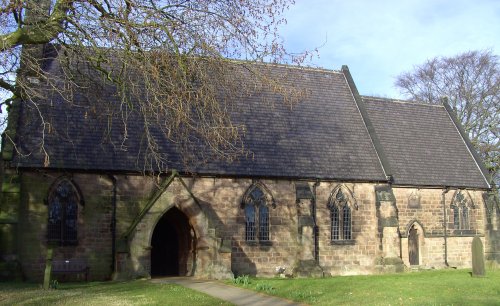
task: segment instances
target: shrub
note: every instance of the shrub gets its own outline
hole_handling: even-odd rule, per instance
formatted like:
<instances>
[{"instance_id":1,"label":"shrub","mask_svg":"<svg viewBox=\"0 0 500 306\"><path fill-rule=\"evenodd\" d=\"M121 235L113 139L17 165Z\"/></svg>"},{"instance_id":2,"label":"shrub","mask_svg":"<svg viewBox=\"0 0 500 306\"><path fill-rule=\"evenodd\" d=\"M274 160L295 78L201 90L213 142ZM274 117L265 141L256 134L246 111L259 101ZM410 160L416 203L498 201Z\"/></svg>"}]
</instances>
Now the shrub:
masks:
<instances>
[{"instance_id":1,"label":"shrub","mask_svg":"<svg viewBox=\"0 0 500 306\"><path fill-rule=\"evenodd\" d=\"M248 285L252 282L250 282L250 277L247 275L240 275L232 280L234 284L247 286Z\"/></svg>"},{"instance_id":2,"label":"shrub","mask_svg":"<svg viewBox=\"0 0 500 306\"><path fill-rule=\"evenodd\" d=\"M257 283L255 289L258 291L262 291L268 293L273 293L275 290L275 288L271 285L267 283Z\"/></svg>"}]
</instances>

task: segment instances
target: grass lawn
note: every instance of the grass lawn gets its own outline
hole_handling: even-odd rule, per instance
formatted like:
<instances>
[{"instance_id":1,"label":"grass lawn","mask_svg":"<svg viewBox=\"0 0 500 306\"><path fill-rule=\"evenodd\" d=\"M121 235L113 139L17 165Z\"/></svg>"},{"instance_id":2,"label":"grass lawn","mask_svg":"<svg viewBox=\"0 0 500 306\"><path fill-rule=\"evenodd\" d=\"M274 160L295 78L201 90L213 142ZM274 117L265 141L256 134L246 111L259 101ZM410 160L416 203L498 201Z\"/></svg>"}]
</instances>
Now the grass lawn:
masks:
<instances>
[{"instance_id":1,"label":"grass lawn","mask_svg":"<svg viewBox=\"0 0 500 306\"><path fill-rule=\"evenodd\" d=\"M334 277L319 279L259 279L249 278L249 283L237 285L246 288L312 305L500 305L500 270L487 272L487 278L473 278L469 275L470 270L440 270L388 275ZM161 284L143 280L119 282L63 283L55 290L41 290L39 284L19 283L0 283L0 305L146 305L232 305L225 302L174 284Z\"/></svg>"},{"instance_id":2,"label":"grass lawn","mask_svg":"<svg viewBox=\"0 0 500 306\"><path fill-rule=\"evenodd\" d=\"M364 276L343 276L318 279L250 279L250 284L239 286L313 305L463 305L500 305L500 271L487 271L486 278L473 278L469 275L470 270L441 270L437 271L427 271L399 274Z\"/></svg>"},{"instance_id":3,"label":"grass lawn","mask_svg":"<svg viewBox=\"0 0 500 306\"><path fill-rule=\"evenodd\" d=\"M106 305L106 306L117 305L232 305L231 304L195 291L173 284L156 284L146 280L135 280L137 281L119 282L64 283L55 290L41 290L39 284L19 283L4 283L0 282L0 305Z\"/></svg>"}]
</instances>

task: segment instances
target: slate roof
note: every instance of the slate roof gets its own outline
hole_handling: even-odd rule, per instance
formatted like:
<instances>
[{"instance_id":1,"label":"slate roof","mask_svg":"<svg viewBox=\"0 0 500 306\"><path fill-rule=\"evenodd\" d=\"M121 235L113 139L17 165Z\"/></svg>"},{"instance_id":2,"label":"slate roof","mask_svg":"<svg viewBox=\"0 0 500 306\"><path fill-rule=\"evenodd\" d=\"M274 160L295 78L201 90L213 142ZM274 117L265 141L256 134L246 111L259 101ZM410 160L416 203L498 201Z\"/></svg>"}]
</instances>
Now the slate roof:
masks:
<instances>
[{"instance_id":1,"label":"slate roof","mask_svg":"<svg viewBox=\"0 0 500 306\"><path fill-rule=\"evenodd\" d=\"M386 182L387 178L374 145L353 94L353 85L347 82L345 72L274 65L264 65L276 75L288 74L285 80L288 86L307 88L307 94L292 107L282 102L282 97L268 90L261 90L234 102L231 114L233 122L246 125L246 132L242 143L253 153L230 163L213 159L200 164L186 164L181 155L179 147L165 138L161 133L153 130L161 151L168 160L167 168L201 175L309 179ZM21 154L15 156L12 165L22 168L36 168L96 171L123 171L130 172L143 171L146 156L142 122L139 117L129 120L128 137L123 139L124 128L115 117L108 115L117 111L97 105L90 99L75 91L73 105L69 105L56 93L52 92L46 100L38 101L36 109L32 103L22 103L16 142ZM427 186L449 186L489 188L444 107L398 102L392 100L363 97L369 115L391 168L395 184ZM120 104L112 88L104 87L97 94L104 95L111 106ZM40 148L42 138L39 111L44 117L46 126L44 148L50 158L48 162ZM58 70L57 61L48 61L45 70L53 72Z\"/></svg>"},{"instance_id":2,"label":"slate roof","mask_svg":"<svg viewBox=\"0 0 500 306\"><path fill-rule=\"evenodd\" d=\"M247 126L243 143L253 154L230 163L212 160L204 164L184 166L177 146L158 134L160 149L168 158L170 168L202 174L214 175L271 177L282 178L311 178L370 181L385 181L386 178L343 73L336 71L313 69L301 69L276 65L267 67L277 75L288 73L286 80L290 86L305 87L308 91L304 98L291 107L283 103L282 97L269 91L258 92L235 102L233 121ZM44 157L38 146L41 140L40 123L37 115L38 109L51 125L52 132L45 135L44 146L51 160L47 168L111 171L143 171L143 130L139 121L130 120L135 126L129 126L127 140L122 144L122 128L115 123L110 133L105 132L108 124L103 111L94 112L90 102L76 94L73 108L55 94L49 103L43 103L36 111L29 103L25 103L18 133L18 146L25 155L16 159L18 167L44 167Z\"/></svg>"},{"instance_id":3,"label":"slate roof","mask_svg":"<svg viewBox=\"0 0 500 306\"><path fill-rule=\"evenodd\" d=\"M432 105L369 97L363 97L370 118L381 143L392 170L395 184L402 185L440 186L488 188L488 184L450 117L444 106L440 105Z\"/></svg>"}]
</instances>

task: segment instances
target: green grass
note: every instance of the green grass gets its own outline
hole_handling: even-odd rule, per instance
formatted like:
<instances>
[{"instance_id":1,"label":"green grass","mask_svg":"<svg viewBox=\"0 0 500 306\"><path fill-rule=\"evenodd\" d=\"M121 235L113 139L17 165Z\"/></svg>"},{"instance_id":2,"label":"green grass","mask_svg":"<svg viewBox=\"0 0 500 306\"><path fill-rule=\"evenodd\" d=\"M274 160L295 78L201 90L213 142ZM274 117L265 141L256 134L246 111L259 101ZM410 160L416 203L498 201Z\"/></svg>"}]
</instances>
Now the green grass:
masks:
<instances>
[{"instance_id":1,"label":"green grass","mask_svg":"<svg viewBox=\"0 0 500 306\"><path fill-rule=\"evenodd\" d=\"M173 284L162 284L152 283L146 280L135 280L137 281L119 282L65 283L59 284L58 289L46 290L42 290L38 284L18 283L4 283L0 282L0 305L104 305L108 306L115 305L231 305L231 304L195 291Z\"/></svg>"},{"instance_id":2,"label":"green grass","mask_svg":"<svg viewBox=\"0 0 500 306\"><path fill-rule=\"evenodd\" d=\"M487 271L486 278L472 278L468 270L440 270L438 271L426 271L410 273L366 276L342 276L318 279L250 279L250 284L238 286L312 305L500 305L500 271Z\"/></svg>"},{"instance_id":3,"label":"green grass","mask_svg":"<svg viewBox=\"0 0 500 306\"><path fill-rule=\"evenodd\" d=\"M318 279L270 279L240 278L239 286L269 294L312 305L500 305L500 271L487 271L486 278L472 278L468 270L440 270L398 274L367 276L349 276ZM119 282L61 283L56 290L42 290L38 284L20 283L0 283L0 305L137 305L231 305L228 303L177 285L155 283L145 280Z\"/></svg>"}]
</instances>

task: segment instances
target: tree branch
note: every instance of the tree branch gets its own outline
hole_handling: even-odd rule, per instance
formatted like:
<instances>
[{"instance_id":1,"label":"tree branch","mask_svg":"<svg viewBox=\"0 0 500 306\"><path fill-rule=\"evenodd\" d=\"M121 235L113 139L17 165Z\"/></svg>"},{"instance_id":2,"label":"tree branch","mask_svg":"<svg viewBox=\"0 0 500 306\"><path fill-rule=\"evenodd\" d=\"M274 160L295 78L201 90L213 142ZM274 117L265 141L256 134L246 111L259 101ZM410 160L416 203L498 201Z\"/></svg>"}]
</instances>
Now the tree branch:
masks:
<instances>
[{"instance_id":1,"label":"tree branch","mask_svg":"<svg viewBox=\"0 0 500 306\"><path fill-rule=\"evenodd\" d=\"M9 83L2 78L0 78L0 87L5 89L11 92L16 95L18 94L16 86L13 85Z\"/></svg>"},{"instance_id":2,"label":"tree branch","mask_svg":"<svg viewBox=\"0 0 500 306\"><path fill-rule=\"evenodd\" d=\"M30 26L24 26L11 33L0 35L0 52L5 51L20 45L27 44L43 44L49 42L65 30L64 29L63 24L67 17L67 12L72 7L74 0L57 0L52 13L47 19Z\"/></svg>"}]
</instances>

